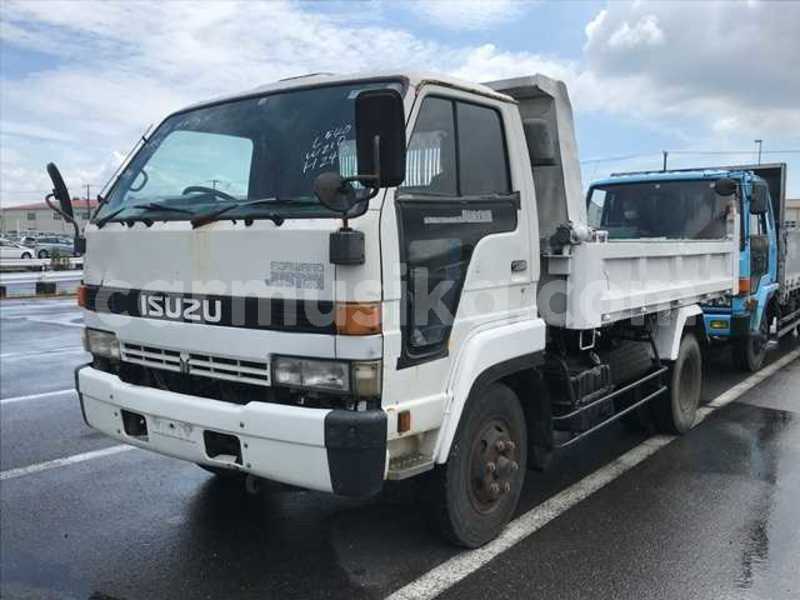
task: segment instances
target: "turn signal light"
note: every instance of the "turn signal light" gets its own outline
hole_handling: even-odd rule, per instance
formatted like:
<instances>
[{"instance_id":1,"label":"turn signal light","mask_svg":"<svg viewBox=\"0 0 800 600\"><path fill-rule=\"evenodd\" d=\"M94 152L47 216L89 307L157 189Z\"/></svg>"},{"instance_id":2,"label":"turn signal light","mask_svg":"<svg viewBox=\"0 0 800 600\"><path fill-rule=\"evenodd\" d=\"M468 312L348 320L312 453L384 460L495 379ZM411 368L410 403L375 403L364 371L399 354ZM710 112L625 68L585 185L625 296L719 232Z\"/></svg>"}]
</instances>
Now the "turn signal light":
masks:
<instances>
[{"instance_id":1,"label":"turn signal light","mask_svg":"<svg viewBox=\"0 0 800 600\"><path fill-rule=\"evenodd\" d=\"M349 303L337 303L335 310L335 320L337 333L341 335L369 335L381 333L382 321L382 313L380 303Z\"/></svg>"},{"instance_id":2,"label":"turn signal light","mask_svg":"<svg viewBox=\"0 0 800 600\"><path fill-rule=\"evenodd\" d=\"M411 411L403 411L398 414L397 431L401 434L410 431L411 427Z\"/></svg>"},{"instance_id":3,"label":"turn signal light","mask_svg":"<svg viewBox=\"0 0 800 600\"><path fill-rule=\"evenodd\" d=\"M751 281L749 277L747 278L739 278L739 295L748 295L751 291Z\"/></svg>"},{"instance_id":4,"label":"turn signal light","mask_svg":"<svg viewBox=\"0 0 800 600\"><path fill-rule=\"evenodd\" d=\"M88 294L88 289L85 285L81 284L77 290L77 303L79 307L86 308L87 304Z\"/></svg>"}]
</instances>

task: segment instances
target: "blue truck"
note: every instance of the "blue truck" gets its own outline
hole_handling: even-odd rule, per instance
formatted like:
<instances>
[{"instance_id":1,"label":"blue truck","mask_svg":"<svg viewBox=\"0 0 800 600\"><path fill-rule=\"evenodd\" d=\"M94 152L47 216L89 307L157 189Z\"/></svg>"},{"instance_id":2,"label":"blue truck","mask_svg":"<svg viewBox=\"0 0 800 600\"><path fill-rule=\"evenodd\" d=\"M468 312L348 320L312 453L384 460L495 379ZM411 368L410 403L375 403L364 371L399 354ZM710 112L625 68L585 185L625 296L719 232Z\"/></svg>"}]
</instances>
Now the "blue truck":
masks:
<instances>
[{"instance_id":1,"label":"blue truck","mask_svg":"<svg viewBox=\"0 0 800 600\"><path fill-rule=\"evenodd\" d=\"M590 226L607 232L610 239L682 238L694 242L716 238L726 235L725 224L734 211L739 222L740 242L738 294L712 300L702 306L705 332L708 343L731 343L734 364L743 370L756 371L763 365L770 340L790 345L796 341L800 324L800 232L795 223L785 222L785 204L786 164L780 163L765 165L740 165L715 168L623 173L616 173L591 185L586 196ZM695 218L678 223L672 216L686 210L687 205L693 208Z\"/></svg>"}]
</instances>

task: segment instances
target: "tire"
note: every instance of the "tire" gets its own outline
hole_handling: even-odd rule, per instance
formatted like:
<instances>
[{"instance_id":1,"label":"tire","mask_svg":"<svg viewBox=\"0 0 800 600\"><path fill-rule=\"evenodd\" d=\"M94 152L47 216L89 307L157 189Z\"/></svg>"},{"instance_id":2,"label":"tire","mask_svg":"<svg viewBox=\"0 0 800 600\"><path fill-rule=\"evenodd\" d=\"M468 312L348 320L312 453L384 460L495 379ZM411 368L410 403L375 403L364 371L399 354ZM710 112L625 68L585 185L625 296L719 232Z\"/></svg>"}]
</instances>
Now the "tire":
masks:
<instances>
[{"instance_id":1,"label":"tire","mask_svg":"<svg viewBox=\"0 0 800 600\"><path fill-rule=\"evenodd\" d=\"M28 260L32 258L32 254L28 252L26 252L21 255L21 259Z\"/></svg>"},{"instance_id":2,"label":"tire","mask_svg":"<svg viewBox=\"0 0 800 600\"><path fill-rule=\"evenodd\" d=\"M46 259L50 256L49 255L48 251L44 249L38 251L37 256L40 259Z\"/></svg>"},{"instance_id":3,"label":"tire","mask_svg":"<svg viewBox=\"0 0 800 600\"><path fill-rule=\"evenodd\" d=\"M446 539L457 545L469 548L477 548L497 537L515 512L523 486L527 465L527 432L524 414L516 394L505 385L494 383L469 399L465 408L446 464L436 468L428 480L428 498L432 523Z\"/></svg>"},{"instance_id":4,"label":"tire","mask_svg":"<svg viewBox=\"0 0 800 600\"><path fill-rule=\"evenodd\" d=\"M769 333L769 317L765 314L762 318L759 327L759 333L755 335L750 334L743 339L736 342L733 348L732 354L735 367L740 370L753 373L761 369L765 361L767 350L767 344Z\"/></svg>"},{"instance_id":5,"label":"tire","mask_svg":"<svg viewBox=\"0 0 800 600\"><path fill-rule=\"evenodd\" d=\"M653 414L656 427L659 432L671 434L683 434L690 430L694 423L702 392L702 377L703 365L701 348L694 333L687 333L682 339L677 359L672 368L670 376L670 383L668 391L653 403Z\"/></svg>"}]
</instances>

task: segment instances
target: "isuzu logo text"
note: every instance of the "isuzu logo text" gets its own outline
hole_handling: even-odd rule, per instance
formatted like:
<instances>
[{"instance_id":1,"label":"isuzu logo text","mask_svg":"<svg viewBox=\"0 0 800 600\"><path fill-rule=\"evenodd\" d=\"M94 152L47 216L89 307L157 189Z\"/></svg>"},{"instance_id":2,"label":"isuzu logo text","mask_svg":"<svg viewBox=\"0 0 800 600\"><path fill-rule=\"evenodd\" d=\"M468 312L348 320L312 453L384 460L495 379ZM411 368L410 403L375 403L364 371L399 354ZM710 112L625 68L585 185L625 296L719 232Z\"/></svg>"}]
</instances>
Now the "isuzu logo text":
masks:
<instances>
[{"instance_id":1,"label":"isuzu logo text","mask_svg":"<svg viewBox=\"0 0 800 600\"><path fill-rule=\"evenodd\" d=\"M139 311L141 316L187 321L217 323L222 320L222 304L220 300L213 300L159 295L139 294Z\"/></svg>"}]
</instances>

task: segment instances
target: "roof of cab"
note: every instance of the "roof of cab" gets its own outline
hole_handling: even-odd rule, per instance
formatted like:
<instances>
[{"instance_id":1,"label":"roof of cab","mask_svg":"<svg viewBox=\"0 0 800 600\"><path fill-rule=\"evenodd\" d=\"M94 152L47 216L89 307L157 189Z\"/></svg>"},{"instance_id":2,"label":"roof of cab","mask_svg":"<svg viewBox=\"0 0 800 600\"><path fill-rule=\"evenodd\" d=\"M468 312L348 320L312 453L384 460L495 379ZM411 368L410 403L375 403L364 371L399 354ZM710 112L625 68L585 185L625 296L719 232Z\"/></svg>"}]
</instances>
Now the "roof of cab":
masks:
<instances>
[{"instance_id":1,"label":"roof of cab","mask_svg":"<svg viewBox=\"0 0 800 600\"><path fill-rule=\"evenodd\" d=\"M420 72L387 72L377 71L346 74L316 73L287 78L251 89L206 100L191 105L174 112L182 112L192 109L244 98L293 89L361 81L403 80L411 87L418 88L425 84L439 84L494 98L503 101L515 103L514 99L507 95L497 92L488 86L440 74Z\"/></svg>"},{"instance_id":2,"label":"roof of cab","mask_svg":"<svg viewBox=\"0 0 800 600\"><path fill-rule=\"evenodd\" d=\"M608 185L624 183L670 181L702 180L705 179L717 179L721 177L730 177L744 174L746 171L738 170L712 169L697 169L695 170L657 171L613 174L609 177L597 180L591 183L591 186Z\"/></svg>"}]
</instances>

